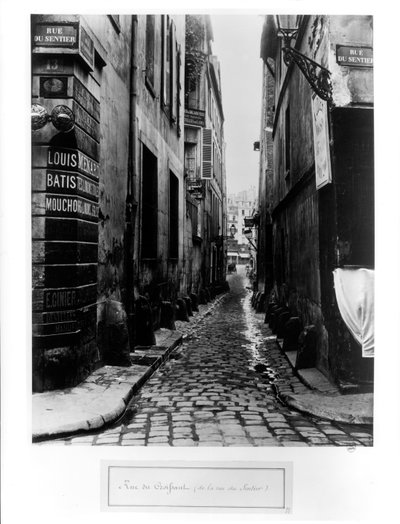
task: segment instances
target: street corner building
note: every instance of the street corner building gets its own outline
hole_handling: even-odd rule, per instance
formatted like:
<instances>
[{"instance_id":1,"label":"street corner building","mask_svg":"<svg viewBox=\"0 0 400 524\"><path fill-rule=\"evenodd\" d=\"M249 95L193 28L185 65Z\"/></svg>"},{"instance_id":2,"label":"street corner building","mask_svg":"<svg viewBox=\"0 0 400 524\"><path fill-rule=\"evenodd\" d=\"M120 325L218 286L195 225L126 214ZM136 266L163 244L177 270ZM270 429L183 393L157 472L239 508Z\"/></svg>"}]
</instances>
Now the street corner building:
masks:
<instances>
[{"instance_id":1,"label":"street corner building","mask_svg":"<svg viewBox=\"0 0 400 524\"><path fill-rule=\"evenodd\" d=\"M258 290L269 297L266 319L283 340L283 349L295 360L297 369L316 367L345 391L373 387L373 318L374 235L373 16L266 16L261 41L261 57L263 61L263 95L260 143L258 282Z\"/></svg>"},{"instance_id":2,"label":"street corner building","mask_svg":"<svg viewBox=\"0 0 400 524\"><path fill-rule=\"evenodd\" d=\"M161 327L174 328L174 320L180 312L178 305L188 299L195 302L221 291L225 284L226 195L223 118L219 63L211 51L212 29L209 16L161 15L33 15L31 21L32 53L32 240L33 390L38 392L75 386L101 365L130 365L129 355L137 345L148 346L155 343L154 331Z\"/></svg>"}]
</instances>

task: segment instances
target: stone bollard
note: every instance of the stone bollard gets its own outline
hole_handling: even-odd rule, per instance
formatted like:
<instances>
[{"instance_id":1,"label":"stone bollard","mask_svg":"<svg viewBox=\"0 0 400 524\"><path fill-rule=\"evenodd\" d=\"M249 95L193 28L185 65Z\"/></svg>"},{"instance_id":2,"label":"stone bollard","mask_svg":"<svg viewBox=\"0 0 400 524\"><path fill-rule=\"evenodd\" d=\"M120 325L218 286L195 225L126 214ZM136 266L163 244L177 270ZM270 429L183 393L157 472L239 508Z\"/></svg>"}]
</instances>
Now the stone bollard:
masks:
<instances>
[{"instance_id":1,"label":"stone bollard","mask_svg":"<svg viewBox=\"0 0 400 524\"><path fill-rule=\"evenodd\" d=\"M270 318L270 316L273 310L277 308L279 306L275 303L277 302L269 302L267 308L265 316L264 321L265 324L269 324Z\"/></svg>"},{"instance_id":2,"label":"stone bollard","mask_svg":"<svg viewBox=\"0 0 400 524\"><path fill-rule=\"evenodd\" d=\"M195 293L191 293L190 296L191 301L192 305L192 311L194 312L198 312L199 310L198 306L199 304L198 297Z\"/></svg>"},{"instance_id":3,"label":"stone bollard","mask_svg":"<svg viewBox=\"0 0 400 524\"><path fill-rule=\"evenodd\" d=\"M260 294L256 303L255 310L256 308L256 313L263 313L265 310L265 294L264 292L260 292Z\"/></svg>"},{"instance_id":4,"label":"stone bollard","mask_svg":"<svg viewBox=\"0 0 400 524\"><path fill-rule=\"evenodd\" d=\"M207 299L206 293L204 289L201 289L199 292L199 304L203 305L207 304L208 300Z\"/></svg>"},{"instance_id":5,"label":"stone bollard","mask_svg":"<svg viewBox=\"0 0 400 524\"><path fill-rule=\"evenodd\" d=\"M276 326L276 334L278 339L282 339L284 335L284 329L286 322L290 319L290 315L289 311L284 311L279 315Z\"/></svg>"},{"instance_id":6,"label":"stone bollard","mask_svg":"<svg viewBox=\"0 0 400 524\"><path fill-rule=\"evenodd\" d=\"M216 298L216 294L214 286L209 286L208 289L209 294L210 298L210 300L214 300Z\"/></svg>"},{"instance_id":7,"label":"stone bollard","mask_svg":"<svg viewBox=\"0 0 400 524\"><path fill-rule=\"evenodd\" d=\"M114 300L108 299L105 304L104 315L105 315L104 324L104 331L105 339L102 345L102 356L104 363L108 365L127 366L131 366L130 355L130 351L127 315L121 302Z\"/></svg>"},{"instance_id":8,"label":"stone bollard","mask_svg":"<svg viewBox=\"0 0 400 524\"><path fill-rule=\"evenodd\" d=\"M315 325L307 325L299 335L298 344L298 350L296 359L295 368L298 369L310 368L315 367L316 363L316 353L317 333Z\"/></svg>"},{"instance_id":9,"label":"stone bollard","mask_svg":"<svg viewBox=\"0 0 400 524\"><path fill-rule=\"evenodd\" d=\"M181 321L185 321L188 322L189 320L186 304L186 302L181 298L180 298L176 300L176 319Z\"/></svg>"},{"instance_id":10,"label":"stone bollard","mask_svg":"<svg viewBox=\"0 0 400 524\"><path fill-rule=\"evenodd\" d=\"M175 309L170 301L161 301L160 327L172 330L176 330L175 321Z\"/></svg>"},{"instance_id":11,"label":"stone bollard","mask_svg":"<svg viewBox=\"0 0 400 524\"><path fill-rule=\"evenodd\" d=\"M190 297L186 296L188 297L183 297L184 302L185 300L187 311L188 317L193 316L192 303Z\"/></svg>"},{"instance_id":12,"label":"stone bollard","mask_svg":"<svg viewBox=\"0 0 400 524\"><path fill-rule=\"evenodd\" d=\"M300 334L302 330L302 325L299 317L291 317L286 323L284 328L283 343L283 352L295 351L299 350L298 349L298 339Z\"/></svg>"},{"instance_id":13,"label":"stone bollard","mask_svg":"<svg viewBox=\"0 0 400 524\"><path fill-rule=\"evenodd\" d=\"M149 301L145 296L140 296L135 302L136 315L135 316L135 345L139 345L146 346L155 345L156 341L154 331L151 306Z\"/></svg>"},{"instance_id":14,"label":"stone bollard","mask_svg":"<svg viewBox=\"0 0 400 524\"><path fill-rule=\"evenodd\" d=\"M279 315L285 311L285 307L280 306L271 313L270 319L269 326L272 331L273 334L276 334L277 324L279 317Z\"/></svg>"},{"instance_id":15,"label":"stone bollard","mask_svg":"<svg viewBox=\"0 0 400 524\"><path fill-rule=\"evenodd\" d=\"M252 295L251 302L252 307L255 308L256 306L256 304L260 295L260 292L258 292L254 291Z\"/></svg>"}]
</instances>

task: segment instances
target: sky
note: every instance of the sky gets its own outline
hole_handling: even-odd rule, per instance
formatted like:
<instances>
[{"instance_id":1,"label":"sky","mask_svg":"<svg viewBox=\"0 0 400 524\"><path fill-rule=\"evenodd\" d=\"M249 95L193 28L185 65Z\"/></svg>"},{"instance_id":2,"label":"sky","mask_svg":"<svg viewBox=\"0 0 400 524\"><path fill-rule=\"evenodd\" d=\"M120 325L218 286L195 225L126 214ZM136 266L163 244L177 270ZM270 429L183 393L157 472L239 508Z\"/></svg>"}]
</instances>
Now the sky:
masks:
<instances>
[{"instance_id":1,"label":"sky","mask_svg":"<svg viewBox=\"0 0 400 524\"><path fill-rule=\"evenodd\" d=\"M253 14L212 14L211 18L214 35L214 40L212 44L213 53L219 58L221 70L222 102L225 116L224 129L226 148L226 166L227 188L228 193L235 193L253 186L258 188L259 162L259 153L253 150L253 143L259 140L261 120L262 62L260 58L260 41L264 17Z\"/></svg>"}]
</instances>

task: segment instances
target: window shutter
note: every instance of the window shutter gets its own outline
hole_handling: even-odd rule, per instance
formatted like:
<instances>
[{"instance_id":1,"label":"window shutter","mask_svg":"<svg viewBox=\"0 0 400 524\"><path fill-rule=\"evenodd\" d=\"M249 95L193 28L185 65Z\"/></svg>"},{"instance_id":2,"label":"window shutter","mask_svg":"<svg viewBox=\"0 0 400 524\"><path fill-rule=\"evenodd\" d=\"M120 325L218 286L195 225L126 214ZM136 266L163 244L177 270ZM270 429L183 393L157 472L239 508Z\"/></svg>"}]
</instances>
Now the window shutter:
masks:
<instances>
[{"instance_id":1,"label":"window shutter","mask_svg":"<svg viewBox=\"0 0 400 524\"><path fill-rule=\"evenodd\" d=\"M200 178L207 179L212 179L212 166L213 162L212 147L212 130L208 128L203 128L202 131L202 177Z\"/></svg>"}]
</instances>

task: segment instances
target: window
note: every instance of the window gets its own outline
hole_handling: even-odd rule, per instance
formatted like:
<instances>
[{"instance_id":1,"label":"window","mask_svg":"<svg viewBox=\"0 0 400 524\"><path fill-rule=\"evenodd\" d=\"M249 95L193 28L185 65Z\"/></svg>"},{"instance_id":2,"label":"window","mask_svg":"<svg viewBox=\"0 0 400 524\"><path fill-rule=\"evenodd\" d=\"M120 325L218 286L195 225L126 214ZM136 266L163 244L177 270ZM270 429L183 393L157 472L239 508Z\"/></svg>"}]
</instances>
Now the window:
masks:
<instances>
[{"instance_id":1,"label":"window","mask_svg":"<svg viewBox=\"0 0 400 524\"><path fill-rule=\"evenodd\" d=\"M192 228L192 235L195 236L199 237L200 236L199 225L198 216L199 212L198 207L193 201L186 200L186 204L187 212L191 222Z\"/></svg>"},{"instance_id":2,"label":"window","mask_svg":"<svg viewBox=\"0 0 400 524\"><path fill-rule=\"evenodd\" d=\"M157 158L143 144L142 177L142 258L157 258L158 216L158 187Z\"/></svg>"},{"instance_id":3,"label":"window","mask_svg":"<svg viewBox=\"0 0 400 524\"><path fill-rule=\"evenodd\" d=\"M194 58L190 57L185 57L185 107L192 109L200 109L200 79L190 73L194 68L196 63Z\"/></svg>"},{"instance_id":4,"label":"window","mask_svg":"<svg viewBox=\"0 0 400 524\"><path fill-rule=\"evenodd\" d=\"M177 177L170 171L169 186L169 258L178 258L179 250L179 181Z\"/></svg>"},{"instance_id":5,"label":"window","mask_svg":"<svg viewBox=\"0 0 400 524\"><path fill-rule=\"evenodd\" d=\"M162 37L163 41L162 50L162 105L164 110L168 113L170 108L170 64L171 47L170 44L170 19L168 15L162 15Z\"/></svg>"},{"instance_id":6,"label":"window","mask_svg":"<svg viewBox=\"0 0 400 524\"><path fill-rule=\"evenodd\" d=\"M170 89L170 104L171 112L170 117L173 124L177 121L177 81L178 77L177 70L177 52L176 31L174 22L172 20L171 24L170 39L170 69L171 67L170 80L171 84Z\"/></svg>"},{"instance_id":7,"label":"window","mask_svg":"<svg viewBox=\"0 0 400 524\"><path fill-rule=\"evenodd\" d=\"M197 177L197 144L185 143L185 174L188 178L188 180L195 180Z\"/></svg>"},{"instance_id":8,"label":"window","mask_svg":"<svg viewBox=\"0 0 400 524\"><path fill-rule=\"evenodd\" d=\"M180 135L179 121L180 105L180 91L181 87L180 83L181 51L177 43L176 34L176 28L173 20L167 15L162 15L162 39L163 43L162 50L162 106L166 114L169 116L171 124L177 124L177 131Z\"/></svg>"},{"instance_id":9,"label":"window","mask_svg":"<svg viewBox=\"0 0 400 524\"><path fill-rule=\"evenodd\" d=\"M155 34L155 15L146 15L146 37L145 50L146 72L146 83L153 93L154 95L154 56Z\"/></svg>"},{"instance_id":10,"label":"window","mask_svg":"<svg viewBox=\"0 0 400 524\"><path fill-rule=\"evenodd\" d=\"M285 176L288 176L290 173L291 148L290 137L290 110L289 106L288 106L285 113Z\"/></svg>"},{"instance_id":11,"label":"window","mask_svg":"<svg viewBox=\"0 0 400 524\"><path fill-rule=\"evenodd\" d=\"M177 131L179 137L181 134L180 118L181 112L181 69L182 61L181 52L181 48L179 45L177 48L177 61L176 68L177 66L176 89L176 104L177 126Z\"/></svg>"}]
</instances>

